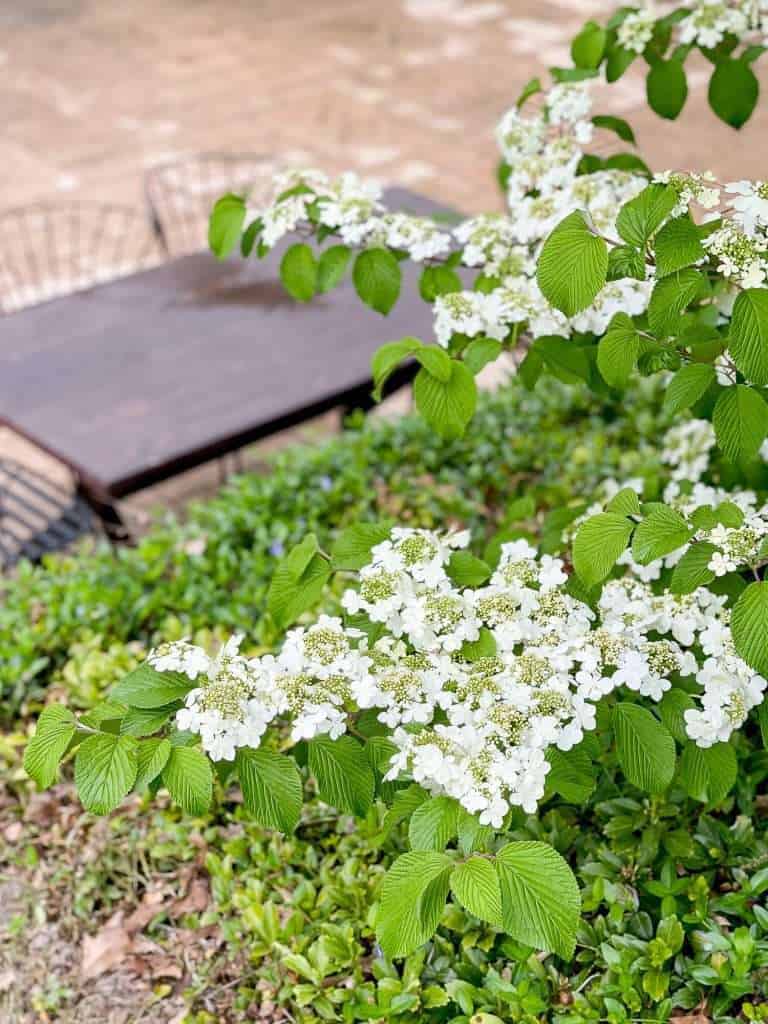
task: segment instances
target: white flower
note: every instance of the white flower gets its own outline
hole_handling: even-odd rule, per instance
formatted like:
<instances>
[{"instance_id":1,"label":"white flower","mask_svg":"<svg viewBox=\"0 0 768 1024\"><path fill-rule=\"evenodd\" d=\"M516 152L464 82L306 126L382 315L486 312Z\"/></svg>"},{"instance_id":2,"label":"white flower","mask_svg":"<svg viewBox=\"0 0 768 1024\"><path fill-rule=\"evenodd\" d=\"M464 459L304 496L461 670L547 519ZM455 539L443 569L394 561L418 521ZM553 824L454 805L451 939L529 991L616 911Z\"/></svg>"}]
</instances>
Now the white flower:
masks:
<instances>
[{"instance_id":1,"label":"white flower","mask_svg":"<svg viewBox=\"0 0 768 1024\"><path fill-rule=\"evenodd\" d=\"M737 181L725 185L724 190L727 194L736 196L730 204L735 212L734 218L743 228L748 235L754 235L758 227L763 228L768 227L768 182Z\"/></svg>"},{"instance_id":2,"label":"white flower","mask_svg":"<svg viewBox=\"0 0 768 1024\"><path fill-rule=\"evenodd\" d=\"M620 46L637 54L641 54L652 37L655 20L655 14L650 9L633 11L623 19L617 30L617 40Z\"/></svg>"}]
</instances>

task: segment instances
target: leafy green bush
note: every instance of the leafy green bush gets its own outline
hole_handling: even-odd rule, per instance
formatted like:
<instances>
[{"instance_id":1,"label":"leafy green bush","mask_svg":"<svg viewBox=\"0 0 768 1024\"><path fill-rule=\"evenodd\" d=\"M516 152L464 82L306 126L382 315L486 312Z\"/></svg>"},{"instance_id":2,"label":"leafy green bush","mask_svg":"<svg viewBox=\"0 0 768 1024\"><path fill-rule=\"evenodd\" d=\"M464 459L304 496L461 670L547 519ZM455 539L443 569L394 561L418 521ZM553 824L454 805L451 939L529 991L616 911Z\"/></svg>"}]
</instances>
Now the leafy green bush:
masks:
<instances>
[{"instance_id":1,"label":"leafy green bush","mask_svg":"<svg viewBox=\"0 0 768 1024\"><path fill-rule=\"evenodd\" d=\"M763 898L768 889L768 837L764 801L758 797L768 776L768 756L741 736L738 746L741 772L736 792L716 808L696 806L679 788L652 800L617 779L616 764L608 757L594 794L579 809L558 800L538 818L518 814L510 830L516 840L542 840L573 856L574 870L583 888L584 915L573 962L542 957L452 904L445 912L435 939L396 967L382 956L374 940L372 901L388 861L402 846L402 837L381 842L380 822L373 814L357 834L347 834L342 821L331 831L308 818L297 836L267 839L249 827L207 857L219 918L232 949L248 952L253 972L237 995L242 1011L255 999L258 979L262 998L288 1007L297 1021L386 1019L481 1024L557 1020L567 1024L604 1020L617 1024L636 1019L667 1021L673 1006L690 1011L702 1006L715 1020L768 1019L768 916Z\"/></svg>"},{"instance_id":2,"label":"leafy green bush","mask_svg":"<svg viewBox=\"0 0 768 1024\"><path fill-rule=\"evenodd\" d=\"M671 1008L723 1024L768 1019L768 817L765 799L768 755L753 735L738 737L739 780L733 793L714 806L693 802L678 788L652 800L623 783L611 758L605 760L595 791L577 806L557 797L544 806L539 818L518 813L511 827L513 839L546 841L568 855L582 888L583 916L575 959L545 958L454 906L446 909L434 940L396 965L382 955L373 935L376 900L385 871L407 842L401 826L385 835L380 812L355 824L317 803L307 805L295 835L268 834L227 798L205 820L184 818L174 809L124 809L107 824L81 818L83 861L50 866L83 928L95 928L121 906L142 900L145 885L189 871L202 854L211 885L211 901L204 911L188 910L180 923L191 935L218 926L224 944L210 965L193 969L184 994L190 1009L184 1024L211 1024L249 1019L248 1013L286 1010L295 1022L389 1020L403 1023L497 1024L666 1022ZM165 947L173 900L158 905L146 934ZM45 838L30 832L28 850L49 857ZM102 832L96 859L90 830ZM55 914L56 899L48 896L47 914Z\"/></svg>"},{"instance_id":3,"label":"leafy green bush","mask_svg":"<svg viewBox=\"0 0 768 1024\"><path fill-rule=\"evenodd\" d=\"M184 523L171 520L157 526L133 548L85 547L70 555L49 557L44 567L21 566L16 576L0 582L0 698L7 717L25 700L39 697L49 683L64 684L83 707L96 696L78 646L85 644L100 661L101 688L119 678L125 664L106 665L113 640L153 644L214 629L245 630L249 643L271 643L275 634L262 617L268 583L280 556L311 530L326 544L348 523L389 517L424 528L451 521L487 531L502 523L512 500L525 489L540 508L579 505L604 477L659 473L661 466L648 441L665 421L653 389L639 390L620 405L557 385L531 395L515 380L494 395L484 395L470 435L454 441L442 441L417 417L363 423L322 445L291 447L270 461L265 472L237 477L214 499L191 506ZM61 675L70 658L75 663Z\"/></svg>"}]
</instances>

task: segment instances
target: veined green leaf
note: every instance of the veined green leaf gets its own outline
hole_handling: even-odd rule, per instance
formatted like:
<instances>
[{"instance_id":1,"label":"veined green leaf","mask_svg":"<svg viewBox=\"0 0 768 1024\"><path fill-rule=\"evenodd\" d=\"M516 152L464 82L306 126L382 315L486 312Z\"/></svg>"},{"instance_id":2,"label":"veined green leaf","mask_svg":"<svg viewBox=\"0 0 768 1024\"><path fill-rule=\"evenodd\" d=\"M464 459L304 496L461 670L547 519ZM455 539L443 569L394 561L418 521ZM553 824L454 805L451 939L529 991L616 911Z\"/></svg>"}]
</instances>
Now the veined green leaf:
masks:
<instances>
[{"instance_id":1,"label":"veined green leaf","mask_svg":"<svg viewBox=\"0 0 768 1024\"><path fill-rule=\"evenodd\" d=\"M494 925L502 927L501 889L496 867L492 861L478 857L471 857L466 861L456 866L450 876L450 887L453 894L460 904L473 915Z\"/></svg>"},{"instance_id":2,"label":"veined green leaf","mask_svg":"<svg viewBox=\"0 0 768 1024\"><path fill-rule=\"evenodd\" d=\"M732 611L731 622L731 629L736 650L747 663L761 675L768 676L768 581L756 582L750 584L741 594Z\"/></svg>"},{"instance_id":3,"label":"veined green leaf","mask_svg":"<svg viewBox=\"0 0 768 1024\"><path fill-rule=\"evenodd\" d=\"M446 855L432 851L411 851L397 858L385 876L382 886L376 925L377 938L386 955L392 958L406 956L422 945L434 934L445 906L453 862Z\"/></svg>"},{"instance_id":4,"label":"veined green leaf","mask_svg":"<svg viewBox=\"0 0 768 1024\"><path fill-rule=\"evenodd\" d=\"M675 743L671 735L650 711L636 704L618 703L613 710L613 724L619 762L629 782L650 793L662 793L670 784L675 772Z\"/></svg>"},{"instance_id":5,"label":"veined green leaf","mask_svg":"<svg viewBox=\"0 0 768 1024\"><path fill-rule=\"evenodd\" d=\"M544 243L537 266L537 279L542 292L549 302L568 316L573 316L590 305L606 282L608 265L608 253L606 243L590 231L581 212L575 211L567 216L553 231Z\"/></svg>"},{"instance_id":6,"label":"veined green leaf","mask_svg":"<svg viewBox=\"0 0 768 1024\"><path fill-rule=\"evenodd\" d=\"M115 734L101 733L89 737L79 746L75 761L75 783L80 801L87 810L95 814L108 814L117 807L133 786L136 779L138 767L137 750L138 741L130 736L119 736Z\"/></svg>"},{"instance_id":7,"label":"veined green leaf","mask_svg":"<svg viewBox=\"0 0 768 1024\"><path fill-rule=\"evenodd\" d=\"M54 781L57 775L59 763L76 732L76 721L72 711L60 704L49 704L41 713L38 719L35 733L27 745L24 755L23 769L37 784L40 789L48 788Z\"/></svg>"},{"instance_id":8,"label":"veined green leaf","mask_svg":"<svg viewBox=\"0 0 768 1024\"><path fill-rule=\"evenodd\" d=\"M601 582L607 577L619 557L626 548L634 527L633 523L625 516L612 512L604 512L588 518L578 529L573 546L573 561L574 567L579 576L588 587Z\"/></svg>"},{"instance_id":9,"label":"veined green leaf","mask_svg":"<svg viewBox=\"0 0 768 1024\"><path fill-rule=\"evenodd\" d=\"M516 940L538 948L554 952L567 960L573 955L580 912L580 896L577 882L565 860L549 844L538 842L512 842L501 848L495 857L500 883L503 921L505 929Z\"/></svg>"},{"instance_id":10,"label":"veined green leaf","mask_svg":"<svg viewBox=\"0 0 768 1024\"><path fill-rule=\"evenodd\" d=\"M261 826L285 832L292 832L299 820L302 805L303 793L301 778L295 760L291 757L263 749L240 748L237 753L236 765L246 809Z\"/></svg>"}]
</instances>

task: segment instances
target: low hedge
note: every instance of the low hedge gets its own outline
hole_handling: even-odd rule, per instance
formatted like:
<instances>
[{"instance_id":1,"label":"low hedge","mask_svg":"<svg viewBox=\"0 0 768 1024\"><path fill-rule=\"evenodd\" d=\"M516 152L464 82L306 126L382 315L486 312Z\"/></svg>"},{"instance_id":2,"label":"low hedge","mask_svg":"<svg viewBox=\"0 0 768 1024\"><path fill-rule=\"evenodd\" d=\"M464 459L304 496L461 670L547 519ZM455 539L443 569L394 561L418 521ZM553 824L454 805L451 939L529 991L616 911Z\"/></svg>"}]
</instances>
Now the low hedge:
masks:
<instances>
[{"instance_id":1,"label":"low hedge","mask_svg":"<svg viewBox=\"0 0 768 1024\"><path fill-rule=\"evenodd\" d=\"M37 698L53 682L62 682L61 670L72 657L86 672L64 672L63 682L87 703L93 695L90 677L112 680L124 665L105 675L113 642L136 641L145 645L210 629L245 630L249 643L272 643L275 635L262 615L266 590L278 556L311 530L326 544L335 531L356 520L389 518L424 527L449 522L465 523L477 533L498 528L519 490L532 491L539 509L579 506L605 477L660 474L660 462L646 442L663 424L655 389L645 386L620 404L555 384L531 395L515 380L493 395L484 395L468 436L452 442L438 439L419 417L361 422L325 444L292 447L270 460L264 472L237 477L214 498L191 506L184 522L169 518L155 527L134 547L113 551L105 544L82 547L72 554L49 557L41 568L26 564L0 584L0 703L8 720L26 700Z\"/></svg>"}]
</instances>

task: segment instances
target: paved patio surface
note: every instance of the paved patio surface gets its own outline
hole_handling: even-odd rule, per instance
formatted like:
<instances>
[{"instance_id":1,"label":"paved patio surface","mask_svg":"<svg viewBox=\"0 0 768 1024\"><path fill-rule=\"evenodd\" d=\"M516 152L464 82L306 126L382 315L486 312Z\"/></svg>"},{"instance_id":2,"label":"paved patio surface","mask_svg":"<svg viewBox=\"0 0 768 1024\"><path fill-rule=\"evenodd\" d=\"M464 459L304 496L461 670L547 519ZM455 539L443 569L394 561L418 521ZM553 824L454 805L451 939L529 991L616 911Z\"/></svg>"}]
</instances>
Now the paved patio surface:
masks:
<instances>
[{"instance_id":1,"label":"paved patio surface","mask_svg":"<svg viewBox=\"0 0 768 1024\"><path fill-rule=\"evenodd\" d=\"M529 77L566 60L568 41L586 17L613 9L602 0L388 0L106 0L0 0L0 194L3 207L63 196L142 203L142 171L155 164L204 150L280 153L336 171L349 167L386 181L409 185L470 212L499 206L492 178L496 158L492 127ZM768 108L738 135L710 115L702 91L705 68L695 71L684 126L669 125L643 109L643 80L637 70L606 91L601 111L626 115L638 129L641 149L654 166L709 168L724 176L765 176ZM141 496L130 503L139 511L156 501L174 504L217 480L215 469ZM0 451L39 460L7 433L0 435Z\"/></svg>"}]
</instances>

